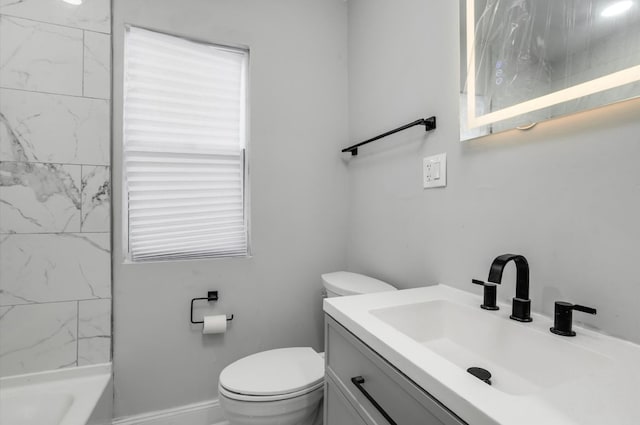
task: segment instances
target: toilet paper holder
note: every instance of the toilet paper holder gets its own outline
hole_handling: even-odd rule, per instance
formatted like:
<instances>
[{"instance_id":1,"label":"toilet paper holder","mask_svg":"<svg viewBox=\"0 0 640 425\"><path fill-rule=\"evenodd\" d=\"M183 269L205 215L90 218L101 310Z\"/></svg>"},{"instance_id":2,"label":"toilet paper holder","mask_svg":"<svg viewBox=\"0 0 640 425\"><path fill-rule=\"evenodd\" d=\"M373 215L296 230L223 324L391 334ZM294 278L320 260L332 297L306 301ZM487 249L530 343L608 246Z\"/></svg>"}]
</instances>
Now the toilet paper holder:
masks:
<instances>
[{"instance_id":1,"label":"toilet paper holder","mask_svg":"<svg viewBox=\"0 0 640 425\"><path fill-rule=\"evenodd\" d=\"M193 324L203 324L205 320L199 321L194 321L193 316L194 301L205 300L209 302L217 301L219 297L218 295L218 291L208 291L207 297L195 298L191 300L190 321ZM228 321L233 321L234 315L232 314L225 319Z\"/></svg>"}]
</instances>

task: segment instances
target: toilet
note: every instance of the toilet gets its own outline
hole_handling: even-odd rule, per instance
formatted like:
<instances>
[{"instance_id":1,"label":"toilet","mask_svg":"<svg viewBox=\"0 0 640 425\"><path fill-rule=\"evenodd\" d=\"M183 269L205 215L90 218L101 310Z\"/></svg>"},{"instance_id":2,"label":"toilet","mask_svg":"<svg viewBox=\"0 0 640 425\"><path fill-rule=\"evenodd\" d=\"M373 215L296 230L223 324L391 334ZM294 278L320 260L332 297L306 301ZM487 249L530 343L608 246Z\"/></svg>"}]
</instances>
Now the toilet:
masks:
<instances>
[{"instance_id":1,"label":"toilet","mask_svg":"<svg viewBox=\"0 0 640 425\"><path fill-rule=\"evenodd\" d=\"M264 351L240 359L224 368L220 375L218 388L220 404L230 425L322 425L322 408L324 373L324 354L318 353L309 347L291 347ZM370 277L350 272L340 271L321 275L327 297L343 296L391 291L397 290L392 285Z\"/></svg>"}]
</instances>

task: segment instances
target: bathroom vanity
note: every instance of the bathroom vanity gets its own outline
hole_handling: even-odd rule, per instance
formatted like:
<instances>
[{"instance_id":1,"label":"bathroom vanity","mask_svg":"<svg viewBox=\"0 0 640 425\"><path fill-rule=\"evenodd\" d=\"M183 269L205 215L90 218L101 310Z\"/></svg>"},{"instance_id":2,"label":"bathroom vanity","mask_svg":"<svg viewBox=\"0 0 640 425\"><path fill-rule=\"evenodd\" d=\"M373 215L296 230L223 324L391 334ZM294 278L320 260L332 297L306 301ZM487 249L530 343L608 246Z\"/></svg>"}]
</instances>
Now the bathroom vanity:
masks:
<instances>
[{"instance_id":1,"label":"bathroom vanity","mask_svg":"<svg viewBox=\"0 0 640 425\"><path fill-rule=\"evenodd\" d=\"M326 316L325 326L326 368L324 416L326 425L383 425L390 424L459 425L464 423L445 407L354 336L329 316Z\"/></svg>"},{"instance_id":2,"label":"bathroom vanity","mask_svg":"<svg viewBox=\"0 0 640 425\"><path fill-rule=\"evenodd\" d=\"M526 323L510 320L511 306L499 303L496 311L481 310L482 297L444 285L329 299L324 300L326 361L325 402L325 425L461 425L600 425L606 423L637 425L640 420L640 346L576 326L576 337L565 337L551 333L552 319L532 313L532 322ZM490 371L491 377L473 374L468 369Z\"/></svg>"}]
</instances>

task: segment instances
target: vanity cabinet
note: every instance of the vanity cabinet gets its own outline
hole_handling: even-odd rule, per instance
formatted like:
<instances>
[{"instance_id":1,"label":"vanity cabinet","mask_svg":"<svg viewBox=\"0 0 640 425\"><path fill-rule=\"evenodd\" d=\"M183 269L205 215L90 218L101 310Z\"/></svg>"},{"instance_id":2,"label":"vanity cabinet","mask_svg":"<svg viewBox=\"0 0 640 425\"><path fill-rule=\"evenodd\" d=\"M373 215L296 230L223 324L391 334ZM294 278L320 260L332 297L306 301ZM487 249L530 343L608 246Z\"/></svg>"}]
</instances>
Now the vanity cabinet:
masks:
<instances>
[{"instance_id":1,"label":"vanity cabinet","mask_svg":"<svg viewBox=\"0 0 640 425\"><path fill-rule=\"evenodd\" d=\"M414 383L329 316L325 314L325 359L326 367L324 415L326 425L466 425L463 421L434 398Z\"/></svg>"},{"instance_id":2,"label":"vanity cabinet","mask_svg":"<svg viewBox=\"0 0 640 425\"><path fill-rule=\"evenodd\" d=\"M343 394L339 388L339 387L332 378L327 377L325 381L325 386L324 421L325 425L367 425L356 410ZM331 406L329 410L328 406Z\"/></svg>"}]
</instances>

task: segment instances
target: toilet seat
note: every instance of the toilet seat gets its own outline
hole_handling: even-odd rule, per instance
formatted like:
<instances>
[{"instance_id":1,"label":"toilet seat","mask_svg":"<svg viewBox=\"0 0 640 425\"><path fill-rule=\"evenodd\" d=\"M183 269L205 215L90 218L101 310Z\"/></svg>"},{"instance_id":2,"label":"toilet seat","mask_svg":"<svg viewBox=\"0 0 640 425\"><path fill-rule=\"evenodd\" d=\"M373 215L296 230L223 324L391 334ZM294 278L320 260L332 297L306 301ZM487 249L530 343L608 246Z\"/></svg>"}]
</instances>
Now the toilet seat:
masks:
<instances>
[{"instance_id":1,"label":"toilet seat","mask_svg":"<svg viewBox=\"0 0 640 425\"><path fill-rule=\"evenodd\" d=\"M324 381L313 386L296 392L277 395L265 396L246 395L233 392L226 389L221 385L218 386L219 394L227 398L238 401L254 402L258 402L281 401L291 399L309 394L317 390L323 390Z\"/></svg>"},{"instance_id":2,"label":"toilet seat","mask_svg":"<svg viewBox=\"0 0 640 425\"><path fill-rule=\"evenodd\" d=\"M294 398L314 391L322 387L324 378L324 359L310 347L294 347L260 352L238 360L228 366L221 372L219 382L219 391L223 396L240 401L273 401Z\"/></svg>"}]
</instances>

